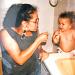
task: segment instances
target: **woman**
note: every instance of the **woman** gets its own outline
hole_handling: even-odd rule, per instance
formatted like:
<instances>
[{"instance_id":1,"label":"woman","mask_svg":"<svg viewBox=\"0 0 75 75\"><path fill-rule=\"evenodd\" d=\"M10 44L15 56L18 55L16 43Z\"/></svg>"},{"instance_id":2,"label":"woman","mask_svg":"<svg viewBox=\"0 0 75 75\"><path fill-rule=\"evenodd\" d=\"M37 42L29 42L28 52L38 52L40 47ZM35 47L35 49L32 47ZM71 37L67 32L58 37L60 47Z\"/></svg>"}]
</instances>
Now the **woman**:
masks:
<instances>
[{"instance_id":1,"label":"woman","mask_svg":"<svg viewBox=\"0 0 75 75\"><path fill-rule=\"evenodd\" d=\"M39 52L45 53L46 52L41 49L42 48L38 49L38 47L42 44L40 43L46 42L48 37L48 33L46 33L46 32L39 35L38 34L38 21L39 21L38 17L37 8L29 4L19 4L17 5L12 5L10 9L8 11L14 7L18 7L16 9L19 8L17 13L15 24L15 26L8 26L4 25L4 29L2 29L0 33L1 37L0 35L1 41L0 39L1 43L1 47L3 60L3 75L40 75L41 73L41 64L39 58ZM17 10L13 11L15 12ZM5 20L4 21L5 23Z\"/></svg>"}]
</instances>

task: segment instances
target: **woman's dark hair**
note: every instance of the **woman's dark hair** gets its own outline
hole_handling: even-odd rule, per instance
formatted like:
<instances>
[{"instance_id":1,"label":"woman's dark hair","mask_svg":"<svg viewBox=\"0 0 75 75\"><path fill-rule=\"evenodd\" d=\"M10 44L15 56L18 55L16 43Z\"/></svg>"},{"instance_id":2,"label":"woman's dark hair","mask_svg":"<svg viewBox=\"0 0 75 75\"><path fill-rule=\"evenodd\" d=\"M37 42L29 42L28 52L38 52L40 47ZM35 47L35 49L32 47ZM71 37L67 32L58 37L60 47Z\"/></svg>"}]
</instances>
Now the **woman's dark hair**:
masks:
<instances>
[{"instance_id":1,"label":"woman's dark hair","mask_svg":"<svg viewBox=\"0 0 75 75\"><path fill-rule=\"evenodd\" d=\"M62 13L61 13L58 18L58 19L61 18L66 18L70 19L71 22L75 21L75 13L72 11L66 11Z\"/></svg>"},{"instance_id":2,"label":"woman's dark hair","mask_svg":"<svg viewBox=\"0 0 75 75\"><path fill-rule=\"evenodd\" d=\"M32 18L31 14L33 14L36 10L37 12L37 8L29 4L22 4L19 11L17 15L15 26L15 27L19 27L19 26L24 19L24 21L28 21Z\"/></svg>"},{"instance_id":3,"label":"woman's dark hair","mask_svg":"<svg viewBox=\"0 0 75 75\"><path fill-rule=\"evenodd\" d=\"M37 8L36 7L31 5L32 4L13 4L8 10L4 18L3 24L4 28L16 27L20 27L19 26L23 20L28 21L32 18L31 15L32 14L36 11L37 11Z\"/></svg>"},{"instance_id":4,"label":"woman's dark hair","mask_svg":"<svg viewBox=\"0 0 75 75\"><path fill-rule=\"evenodd\" d=\"M16 5L18 4L13 4L8 10L4 18L3 23L3 27L6 28L10 28L15 26L15 25L17 14L21 6L20 4Z\"/></svg>"}]
</instances>

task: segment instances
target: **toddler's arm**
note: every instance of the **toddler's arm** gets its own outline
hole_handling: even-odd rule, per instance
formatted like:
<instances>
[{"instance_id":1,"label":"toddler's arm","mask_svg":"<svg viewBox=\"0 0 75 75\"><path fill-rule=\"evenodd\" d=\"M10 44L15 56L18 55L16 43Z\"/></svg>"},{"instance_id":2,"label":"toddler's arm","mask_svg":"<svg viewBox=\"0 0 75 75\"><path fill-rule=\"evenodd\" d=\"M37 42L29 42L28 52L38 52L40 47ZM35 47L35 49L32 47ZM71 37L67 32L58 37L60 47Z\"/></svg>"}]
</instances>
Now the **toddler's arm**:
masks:
<instances>
[{"instance_id":1,"label":"toddler's arm","mask_svg":"<svg viewBox=\"0 0 75 75\"><path fill-rule=\"evenodd\" d=\"M53 35L52 40L53 44L54 44L58 45L60 41L60 30L59 29L55 31Z\"/></svg>"}]
</instances>

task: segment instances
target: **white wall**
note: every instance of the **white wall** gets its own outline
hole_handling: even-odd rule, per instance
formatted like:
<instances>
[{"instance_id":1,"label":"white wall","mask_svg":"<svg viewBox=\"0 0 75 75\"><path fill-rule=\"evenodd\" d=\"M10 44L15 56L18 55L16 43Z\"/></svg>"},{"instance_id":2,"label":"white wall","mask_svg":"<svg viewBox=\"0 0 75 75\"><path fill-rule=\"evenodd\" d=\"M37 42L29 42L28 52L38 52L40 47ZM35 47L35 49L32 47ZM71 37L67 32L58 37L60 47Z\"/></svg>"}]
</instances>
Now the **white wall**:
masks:
<instances>
[{"instance_id":1,"label":"white wall","mask_svg":"<svg viewBox=\"0 0 75 75\"><path fill-rule=\"evenodd\" d=\"M53 46L52 45L52 36L53 30L54 16L54 8L50 6L48 0L39 0L39 6L38 4L39 10L39 14L40 20L39 27L40 25L39 30L41 32L48 32L49 34L48 40L46 46L43 46L45 50L50 51L51 51Z\"/></svg>"}]
</instances>

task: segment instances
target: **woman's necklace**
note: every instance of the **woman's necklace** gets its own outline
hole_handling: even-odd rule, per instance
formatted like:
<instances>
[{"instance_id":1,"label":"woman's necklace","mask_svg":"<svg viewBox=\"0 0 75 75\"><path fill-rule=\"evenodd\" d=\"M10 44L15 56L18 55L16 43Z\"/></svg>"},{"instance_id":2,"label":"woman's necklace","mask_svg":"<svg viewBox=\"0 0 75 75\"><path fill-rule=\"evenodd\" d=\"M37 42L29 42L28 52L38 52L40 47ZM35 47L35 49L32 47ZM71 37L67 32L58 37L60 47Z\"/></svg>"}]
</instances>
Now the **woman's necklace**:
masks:
<instances>
[{"instance_id":1,"label":"woman's necklace","mask_svg":"<svg viewBox=\"0 0 75 75\"><path fill-rule=\"evenodd\" d=\"M24 30L24 31L21 36L21 39L25 39L25 37L31 37L32 36L32 32Z\"/></svg>"},{"instance_id":2,"label":"woman's necklace","mask_svg":"<svg viewBox=\"0 0 75 75\"><path fill-rule=\"evenodd\" d=\"M27 31L24 30L21 36L21 39L25 39L25 32Z\"/></svg>"}]
</instances>

